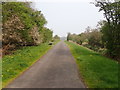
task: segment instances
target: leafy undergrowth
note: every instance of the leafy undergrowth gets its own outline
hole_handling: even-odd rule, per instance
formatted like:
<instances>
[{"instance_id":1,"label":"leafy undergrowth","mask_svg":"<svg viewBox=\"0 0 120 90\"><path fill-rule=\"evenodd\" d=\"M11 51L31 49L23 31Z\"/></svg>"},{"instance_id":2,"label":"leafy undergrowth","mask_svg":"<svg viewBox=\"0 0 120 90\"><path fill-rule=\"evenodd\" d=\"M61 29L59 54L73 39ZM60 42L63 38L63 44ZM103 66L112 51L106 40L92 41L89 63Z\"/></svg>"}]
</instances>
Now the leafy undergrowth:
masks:
<instances>
[{"instance_id":1,"label":"leafy undergrowth","mask_svg":"<svg viewBox=\"0 0 120 90\"><path fill-rule=\"evenodd\" d=\"M69 46L73 56L75 57L77 65L78 65L79 69L79 70L84 81L89 88L118 88L118 62L112 60L101 55L100 54L86 48L82 46L77 45L73 43L69 42L66 41L67 45Z\"/></svg>"},{"instance_id":2,"label":"leafy undergrowth","mask_svg":"<svg viewBox=\"0 0 120 90\"><path fill-rule=\"evenodd\" d=\"M19 50L15 51L16 52L12 55L7 55L2 58L2 76L1 74L2 78L2 87L6 87L5 86L19 75L28 68L34 63L38 60L40 59L40 57L44 55L52 46L53 45L48 45L48 43L43 43L45 44L42 44L38 46L33 46L25 47ZM55 44L58 42L54 43Z\"/></svg>"}]
</instances>

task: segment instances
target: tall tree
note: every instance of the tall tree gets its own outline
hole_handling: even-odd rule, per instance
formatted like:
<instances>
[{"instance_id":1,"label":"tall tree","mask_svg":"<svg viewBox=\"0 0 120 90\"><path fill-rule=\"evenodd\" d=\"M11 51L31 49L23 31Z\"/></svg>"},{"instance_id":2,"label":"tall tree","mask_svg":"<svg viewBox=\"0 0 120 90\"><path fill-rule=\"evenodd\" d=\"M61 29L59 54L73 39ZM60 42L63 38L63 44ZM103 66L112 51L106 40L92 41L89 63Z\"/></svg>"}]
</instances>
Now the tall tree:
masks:
<instances>
[{"instance_id":1,"label":"tall tree","mask_svg":"<svg viewBox=\"0 0 120 90\"><path fill-rule=\"evenodd\" d=\"M120 1L113 0L115 1L107 0L96 0L95 6L100 8L99 11L104 11L104 15L106 19L107 22L105 23L102 29L102 31L104 39L105 44L108 51L108 53L111 57L120 59L120 51L119 53L120 49L120 38L119 40L120 36Z\"/></svg>"},{"instance_id":2,"label":"tall tree","mask_svg":"<svg viewBox=\"0 0 120 90\"><path fill-rule=\"evenodd\" d=\"M56 36L55 34L54 39L60 40L60 38L57 34Z\"/></svg>"}]
</instances>

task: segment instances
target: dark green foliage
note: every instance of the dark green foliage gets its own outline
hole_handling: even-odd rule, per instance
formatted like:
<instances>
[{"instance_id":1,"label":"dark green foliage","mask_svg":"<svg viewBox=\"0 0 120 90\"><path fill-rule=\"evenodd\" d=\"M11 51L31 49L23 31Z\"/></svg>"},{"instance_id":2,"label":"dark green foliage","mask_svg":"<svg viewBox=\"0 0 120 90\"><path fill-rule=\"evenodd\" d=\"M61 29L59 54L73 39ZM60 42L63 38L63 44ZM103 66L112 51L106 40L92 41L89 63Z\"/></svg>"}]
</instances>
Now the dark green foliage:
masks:
<instances>
[{"instance_id":1,"label":"dark green foliage","mask_svg":"<svg viewBox=\"0 0 120 90\"><path fill-rule=\"evenodd\" d=\"M107 49L107 54L111 57L116 59L120 59L120 51L119 53L120 49L120 1L116 2L114 2L116 1L112 2L105 0L105 2L100 1L102 0L97 0L95 4L97 7L100 7L100 11L104 11L104 15L107 21L105 22L101 30L102 30L103 36L103 40L105 45Z\"/></svg>"},{"instance_id":2,"label":"dark green foliage","mask_svg":"<svg viewBox=\"0 0 120 90\"><path fill-rule=\"evenodd\" d=\"M22 46L27 46L38 45L42 43L43 42L47 42L51 40L52 36L52 31L51 31L48 29L44 29L44 26L47 22L44 17L41 11L37 11L31 8L30 3L26 2L3 2L2 5L3 24L3 40L2 38L3 46L3 52L6 51L5 53L9 51L10 50L15 49Z\"/></svg>"},{"instance_id":3,"label":"dark green foliage","mask_svg":"<svg viewBox=\"0 0 120 90\"><path fill-rule=\"evenodd\" d=\"M67 41L71 40L71 33L68 33L67 37Z\"/></svg>"},{"instance_id":4,"label":"dark green foliage","mask_svg":"<svg viewBox=\"0 0 120 90\"><path fill-rule=\"evenodd\" d=\"M44 15L40 12L42 11L36 11L31 15L34 17L33 20L40 29L41 31L42 28L47 22L44 17Z\"/></svg>"},{"instance_id":5,"label":"dark green foliage","mask_svg":"<svg viewBox=\"0 0 120 90\"><path fill-rule=\"evenodd\" d=\"M42 41L44 42L42 43L47 42L48 42L52 40L52 36L53 32L49 29L45 27L44 27L42 31L43 39Z\"/></svg>"},{"instance_id":6,"label":"dark green foliage","mask_svg":"<svg viewBox=\"0 0 120 90\"><path fill-rule=\"evenodd\" d=\"M102 28L101 27L101 31L103 34L102 41L103 39L104 44L107 49L107 53L110 57L117 58L119 59L120 57L120 51L119 53L120 47L120 38L119 40L120 34L119 35L120 32L118 32L116 33L114 28L110 27L108 23L106 22ZM120 31L119 28L118 30Z\"/></svg>"},{"instance_id":7,"label":"dark green foliage","mask_svg":"<svg viewBox=\"0 0 120 90\"><path fill-rule=\"evenodd\" d=\"M101 36L102 36L101 32L96 29L94 30L92 30L89 34L88 40L88 44L92 46L93 47L103 47L102 42Z\"/></svg>"},{"instance_id":8,"label":"dark green foliage","mask_svg":"<svg viewBox=\"0 0 120 90\"><path fill-rule=\"evenodd\" d=\"M57 35L55 35L54 38L56 40L60 40L60 37Z\"/></svg>"}]
</instances>

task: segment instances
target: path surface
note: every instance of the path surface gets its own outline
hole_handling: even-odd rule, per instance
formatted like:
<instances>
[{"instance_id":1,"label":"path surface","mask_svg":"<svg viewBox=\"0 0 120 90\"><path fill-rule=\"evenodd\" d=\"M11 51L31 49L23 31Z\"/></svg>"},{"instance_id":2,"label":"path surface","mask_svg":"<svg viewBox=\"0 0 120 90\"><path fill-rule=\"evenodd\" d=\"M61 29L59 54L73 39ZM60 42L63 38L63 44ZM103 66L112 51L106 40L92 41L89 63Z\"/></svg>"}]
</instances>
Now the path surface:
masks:
<instances>
[{"instance_id":1,"label":"path surface","mask_svg":"<svg viewBox=\"0 0 120 90\"><path fill-rule=\"evenodd\" d=\"M59 43L54 46L51 50L50 49L46 55L45 55L29 69L21 75L11 83L6 87L8 88L85 88L84 84L82 82L79 78L78 72L77 71L77 67L74 59L65 43L62 41L59 42Z\"/></svg>"}]
</instances>

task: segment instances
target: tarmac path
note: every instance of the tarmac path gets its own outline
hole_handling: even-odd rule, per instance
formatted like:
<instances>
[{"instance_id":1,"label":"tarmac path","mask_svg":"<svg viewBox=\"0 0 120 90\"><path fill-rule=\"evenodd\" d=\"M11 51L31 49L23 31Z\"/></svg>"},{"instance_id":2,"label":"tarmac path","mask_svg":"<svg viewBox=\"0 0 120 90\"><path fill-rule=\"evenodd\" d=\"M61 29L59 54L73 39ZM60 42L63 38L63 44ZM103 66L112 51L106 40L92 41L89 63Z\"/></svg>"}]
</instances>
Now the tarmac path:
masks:
<instances>
[{"instance_id":1,"label":"tarmac path","mask_svg":"<svg viewBox=\"0 0 120 90\"><path fill-rule=\"evenodd\" d=\"M34 64L27 70L21 75L8 85L7 88L85 88L85 86L79 77L79 76L76 63L75 62L74 58L71 54L69 49L66 44L62 41L61 41L58 43L50 50L39 60Z\"/></svg>"}]
</instances>

